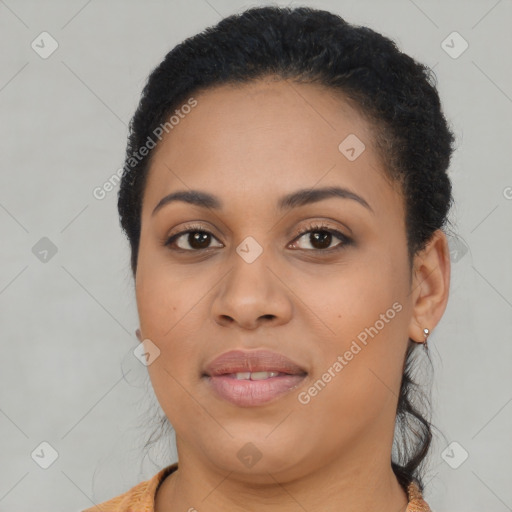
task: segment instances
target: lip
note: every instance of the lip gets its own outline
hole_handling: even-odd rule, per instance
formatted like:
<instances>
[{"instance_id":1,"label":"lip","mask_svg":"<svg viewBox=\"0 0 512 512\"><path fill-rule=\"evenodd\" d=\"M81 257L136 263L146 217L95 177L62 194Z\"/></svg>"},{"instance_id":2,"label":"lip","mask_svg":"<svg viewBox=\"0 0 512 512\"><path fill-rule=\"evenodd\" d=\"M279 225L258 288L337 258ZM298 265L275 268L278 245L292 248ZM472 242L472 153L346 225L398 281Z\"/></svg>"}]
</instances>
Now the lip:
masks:
<instances>
[{"instance_id":1,"label":"lip","mask_svg":"<svg viewBox=\"0 0 512 512\"><path fill-rule=\"evenodd\" d=\"M219 397L239 407L253 407L271 402L295 389L307 376L306 370L298 364L282 354L267 350L255 350L251 351L239 350L233 350L222 354L206 365L203 378L212 391ZM234 374L249 372L272 372L279 372L279 375L262 380L238 380Z\"/></svg>"},{"instance_id":2,"label":"lip","mask_svg":"<svg viewBox=\"0 0 512 512\"><path fill-rule=\"evenodd\" d=\"M242 350L232 350L222 354L206 365L205 372L208 376L215 376L240 372L276 371L293 375L306 374L306 370L284 355L273 351L265 350L254 350L250 351Z\"/></svg>"}]
</instances>

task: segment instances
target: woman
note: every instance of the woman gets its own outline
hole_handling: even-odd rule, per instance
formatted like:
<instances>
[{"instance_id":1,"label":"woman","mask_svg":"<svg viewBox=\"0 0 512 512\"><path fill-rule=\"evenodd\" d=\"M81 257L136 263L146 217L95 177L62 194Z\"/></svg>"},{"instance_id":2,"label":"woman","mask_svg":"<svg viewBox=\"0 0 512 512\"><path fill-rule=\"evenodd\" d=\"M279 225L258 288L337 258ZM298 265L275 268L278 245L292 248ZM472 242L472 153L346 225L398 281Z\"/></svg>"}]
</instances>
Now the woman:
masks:
<instances>
[{"instance_id":1,"label":"woman","mask_svg":"<svg viewBox=\"0 0 512 512\"><path fill-rule=\"evenodd\" d=\"M431 425L414 405L412 364L445 311L449 293L450 263L445 227L452 197L447 171L455 139L447 125L429 69L398 50L393 42L368 28L351 25L333 13L306 8L259 7L230 17L175 47L151 74L132 122L118 202L121 224L129 240L140 327L137 331L157 398L175 432L179 460L120 496L88 510L173 512L178 511L306 510L311 511L430 511L423 497L422 467L431 442Z\"/></svg>"}]
</instances>

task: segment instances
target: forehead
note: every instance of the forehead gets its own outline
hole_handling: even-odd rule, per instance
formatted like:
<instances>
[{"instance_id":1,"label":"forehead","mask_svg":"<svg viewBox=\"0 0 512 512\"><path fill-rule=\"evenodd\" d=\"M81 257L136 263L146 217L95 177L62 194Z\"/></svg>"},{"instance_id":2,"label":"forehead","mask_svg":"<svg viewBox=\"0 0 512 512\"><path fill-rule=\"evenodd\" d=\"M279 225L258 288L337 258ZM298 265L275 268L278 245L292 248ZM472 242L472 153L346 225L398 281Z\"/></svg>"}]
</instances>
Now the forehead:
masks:
<instances>
[{"instance_id":1,"label":"forehead","mask_svg":"<svg viewBox=\"0 0 512 512\"><path fill-rule=\"evenodd\" d=\"M245 84L222 85L192 95L198 104L179 117L179 121L162 139L154 150L145 192L143 211L152 210L164 195L177 190L199 189L225 198L224 203L243 206L255 202L269 202L298 189L333 186L343 186L365 197L377 210L388 207L389 202L396 202L397 194L384 175L383 164L374 148L374 139L371 126L344 98L327 88L314 84L300 84L289 81L267 78Z\"/></svg>"}]
</instances>

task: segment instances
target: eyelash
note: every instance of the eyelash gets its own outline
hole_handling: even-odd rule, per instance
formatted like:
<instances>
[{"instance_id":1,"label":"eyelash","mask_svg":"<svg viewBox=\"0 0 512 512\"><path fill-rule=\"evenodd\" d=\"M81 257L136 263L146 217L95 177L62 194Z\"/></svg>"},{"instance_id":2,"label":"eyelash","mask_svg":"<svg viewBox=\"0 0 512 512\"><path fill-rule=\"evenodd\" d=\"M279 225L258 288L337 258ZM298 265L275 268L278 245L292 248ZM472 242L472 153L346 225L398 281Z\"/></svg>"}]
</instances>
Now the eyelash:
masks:
<instances>
[{"instance_id":1,"label":"eyelash","mask_svg":"<svg viewBox=\"0 0 512 512\"><path fill-rule=\"evenodd\" d=\"M352 239L339 231L328 227L327 225L314 223L310 225L303 231L296 233L293 239L294 242L306 234L314 232L326 232L340 239L342 243L328 249L302 249L303 251L321 253L319 252L330 253L344 248L352 243ZM215 238L216 238L212 233L200 225L192 224L185 230L175 234L166 239L163 245L170 248L171 244L182 236L191 233L199 232L208 234ZM198 253L212 249L216 249L213 247L209 247L204 249L185 249L179 248L171 250L182 252L194 252Z\"/></svg>"}]
</instances>

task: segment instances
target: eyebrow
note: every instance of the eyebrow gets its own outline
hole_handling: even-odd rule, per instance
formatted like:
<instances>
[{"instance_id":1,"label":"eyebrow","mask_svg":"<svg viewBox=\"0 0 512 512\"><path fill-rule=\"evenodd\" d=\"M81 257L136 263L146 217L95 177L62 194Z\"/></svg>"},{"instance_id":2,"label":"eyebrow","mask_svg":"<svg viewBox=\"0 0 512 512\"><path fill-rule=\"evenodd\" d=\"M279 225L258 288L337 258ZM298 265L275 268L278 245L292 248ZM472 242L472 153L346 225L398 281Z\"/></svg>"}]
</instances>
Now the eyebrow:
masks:
<instances>
[{"instance_id":1,"label":"eyebrow","mask_svg":"<svg viewBox=\"0 0 512 512\"><path fill-rule=\"evenodd\" d=\"M353 200L357 202L373 213L373 210L365 199L353 192L345 188L337 187L328 187L319 189L302 189L284 196L278 202L278 209L282 211L303 206L334 197ZM223 209L223 204L221 200L212 194L196 190L190 190L188 191L179 191L171 193L161 199L152 212L152 216L164 206L174 202L183 202L201 207L217 210Z\"/></svg>"}]
</instances>

